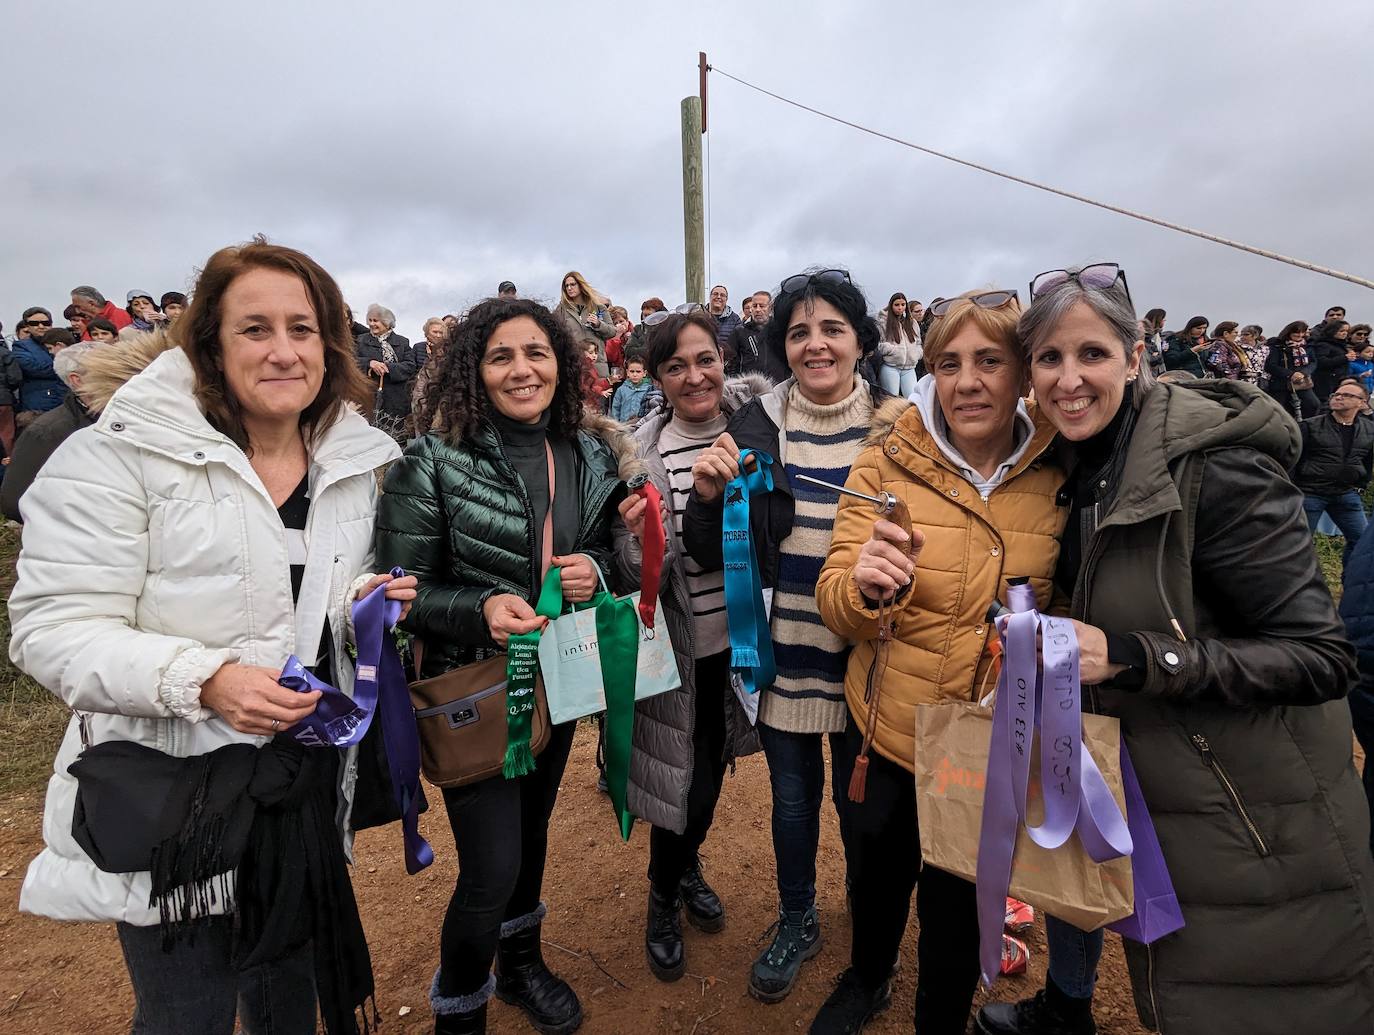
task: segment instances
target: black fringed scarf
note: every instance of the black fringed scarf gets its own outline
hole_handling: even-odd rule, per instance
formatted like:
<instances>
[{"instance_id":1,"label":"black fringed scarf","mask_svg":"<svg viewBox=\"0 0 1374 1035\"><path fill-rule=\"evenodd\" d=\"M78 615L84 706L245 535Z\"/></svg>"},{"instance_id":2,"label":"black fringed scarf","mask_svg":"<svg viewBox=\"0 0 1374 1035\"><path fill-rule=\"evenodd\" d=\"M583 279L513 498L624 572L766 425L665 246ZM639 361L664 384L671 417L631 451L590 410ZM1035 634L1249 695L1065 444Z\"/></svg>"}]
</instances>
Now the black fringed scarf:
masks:
<instances>
[{"instance_id":1,"label":"black fringed scarf","mask_svg":"<svg viewBox=\"0 0 1374 1035\"><path fill-rule=\"evenodd\" d=\"M240 743L201 755L178 759L130 741L112 741L87 748L68 770L79 782L72 835L102 871L118 873L152 871L152 902L158 905L166 949L183 937L194 937L197 920L218 903L235 916L233 965L245 969L278 960L311 938L321 1018L328 1035L370 1033L379 1022L370 958L334 817L339 753L331 749L306 749L281 735L261 749ZM235 875L233 896L228 882Z\"/></svg>"}]
</instances>

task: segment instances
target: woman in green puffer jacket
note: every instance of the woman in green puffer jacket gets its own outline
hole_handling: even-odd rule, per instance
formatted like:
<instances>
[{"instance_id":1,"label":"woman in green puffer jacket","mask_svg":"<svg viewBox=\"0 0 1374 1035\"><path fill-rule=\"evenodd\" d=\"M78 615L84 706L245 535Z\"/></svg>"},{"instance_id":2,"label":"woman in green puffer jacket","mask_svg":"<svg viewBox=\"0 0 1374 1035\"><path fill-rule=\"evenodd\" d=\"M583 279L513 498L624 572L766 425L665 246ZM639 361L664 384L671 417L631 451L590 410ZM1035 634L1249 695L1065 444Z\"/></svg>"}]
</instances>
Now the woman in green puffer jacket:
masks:
<instances>
[{"instance_id":1,"label":"woman in green puffer jacket","mask_svg":"<svg viewBox=\"0 0 1374 1035\"><path fill-rule=\"evenodd\" d=\"M634 444L610 422L583 411L579 349L554 315L534 301L491 299L474 308L456 330L429 392L428 411L435 414L432 432L416 440L387 474L377 525L376 556L383 567L401 566L418 578L417 599L403 627L425 643L422 677L430 677L504 649L510 635L534 631L545 623L533 611L543 574L545 516L552 505L551 563L561 568L565 600L590 600L602 574L611 573L611 522L623 490L618 455L634 466ZM510 780L500 776L443 792L460 862L460 875L441 930L440 964L430 991L438 1035L485 1031L486 1003L492 993L523 1008L540 1031L572 1032L581 1024L582 1009L574 990L547 969L540 954L541 894L549 820L573 738L574 723L558 724L532 772ZM554 491L550 502L548 456L553 457Z\"/></svg>"}]
</instances>

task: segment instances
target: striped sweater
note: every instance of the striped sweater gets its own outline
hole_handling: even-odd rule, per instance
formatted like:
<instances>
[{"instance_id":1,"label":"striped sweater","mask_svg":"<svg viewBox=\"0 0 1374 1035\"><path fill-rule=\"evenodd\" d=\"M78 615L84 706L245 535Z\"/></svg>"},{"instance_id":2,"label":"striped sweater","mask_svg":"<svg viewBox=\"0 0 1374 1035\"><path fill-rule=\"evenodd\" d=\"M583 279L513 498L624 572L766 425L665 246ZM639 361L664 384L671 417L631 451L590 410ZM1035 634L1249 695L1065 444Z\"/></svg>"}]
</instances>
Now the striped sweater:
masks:
<instances>
[{"instance_id":1,"label":"striped sweater","mask_svg":"<svg viewBox=\"0 0 1374 1035\"><path fill-rule=\"evenodd\" d=\"M797 474L804 474L843 486L869 432L873 410L869 386L856 376L855 391L836 404L818 405L807 400L794 383L789 393L781 430L785 466L796 506L792 532L781 544L779 572L772 605L771 630L778 678L760 701L759 722L789 732L838 732L844 730L847 713L843 683L850 645L824 626L817 611L814 592L829 548L838 502L838 494L799 482Z\"/></svg>"}]
</instances>

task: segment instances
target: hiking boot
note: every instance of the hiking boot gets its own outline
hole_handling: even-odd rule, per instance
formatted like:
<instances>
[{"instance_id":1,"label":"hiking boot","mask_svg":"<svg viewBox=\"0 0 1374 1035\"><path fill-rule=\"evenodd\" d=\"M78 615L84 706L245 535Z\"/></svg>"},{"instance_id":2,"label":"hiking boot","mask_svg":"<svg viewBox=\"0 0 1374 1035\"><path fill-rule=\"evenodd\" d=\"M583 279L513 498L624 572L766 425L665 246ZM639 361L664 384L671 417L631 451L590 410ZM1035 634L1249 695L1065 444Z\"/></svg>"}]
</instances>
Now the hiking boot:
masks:
<instances>
[{"instance_id":1,"label":"hiking boot","mask_svg":"<svg viewBox=\"0 0 1374 1035\"><path fill-rule=\"evenodd\" d=\"M777 1003L786 998L796 981L802 963L816 955L821 947L821 933L816 910L813 906L802 912L792 913L780 910L778 920L764 932L763 939L772 935L771 945L754 961L749 978L748 991L753 997L764 1003Z\"/></svg>"},{"instance_id":2,"label":"hiking boot","mask_svg":"<svg viewBox=\"0 0 1374 1035\"><path fill-rule=\"evenodd\" d=\"M885 979L877 989L865 987L853 967L849 967L838 976L836 987L820 1008L809 1029L810 1035L857 1035L872 1017L888 1007L891 1001L891 982Z\"/></svg>"},{"instance_id":3,"label":"hiking boot","mask_svg":"<svg viewBox=\"0 0 1374 1035\"><path fill-rule=\"evenodd\" d=\"M1008 897L1005 906L1005 916L1004 927L1014 934L1023 934L1031 929L1034 924L1034 909L1024 902Z\"/></svg>"},{"instance_id":4,"label":"hiking boot","mask_svg":"<svg viewBox=\"0 0 1374 1035\"><path fill-rule=\"evenodd\" d=\"M669 900L650 887L645 939L646 953L651 970L659 980L669 982L678 980L685 971L685 956L681 922L682 899L678 898Z\"/></svg>"},{"instance_id":5,"label":"hiking boot","mask_svg":"<svg viewBox=\"0 0 1374 1035\"><path fill-rule=\"evenodd\" d=\"M680 882L680 894L685 907L688 921L698 930L709 933L721 931L725 925L725 911L719 897L703 878L698 864L689 869Z\"/></svg>"},{"instance_id":6,"label":"hiking boot","mask_svg":"<svg viewBox=\"0 0 1374 1035\"><path fill-rule=\"evenodd\" d=\"M568 1035L579 1028L583 1018L581 1005L575 993L567 983L549 970L542 958L541 943L541 924L536 920L499 940L496 962L496 996L504 1002L518 1006L525 1011L532 1025L543 1035ZM528 918L543 915L537 911L510 923L517 925L526 923Z\"/></svg>"},{"instance_id":7,"label":"hiking boot","mask_svg":"<svg viewBox=\"0 0 1374 1035\"><path fill-rule=\"evenodd\" d=\"M1096 1035L1096 1026L1092 1016L1091 999L1076 999L1066 995L1047 978L1046 986L1030 998L1014 1003L995 1003L984 1006L976 1015L975 1030L979 1035Z\"/></svg>"},{"instance_id":8,"label":"hiking boot","mask_svg":"<svg viewBox=\"0 0 1374 1035\"><path fill-rule=\"evenodd\" d=\"M1002 937L1002 953L999 969L1002 976L1017 976L1025 973L1029 960L1029 948L1022 940L1004 933Z\"/></svg>"}]
</instances>

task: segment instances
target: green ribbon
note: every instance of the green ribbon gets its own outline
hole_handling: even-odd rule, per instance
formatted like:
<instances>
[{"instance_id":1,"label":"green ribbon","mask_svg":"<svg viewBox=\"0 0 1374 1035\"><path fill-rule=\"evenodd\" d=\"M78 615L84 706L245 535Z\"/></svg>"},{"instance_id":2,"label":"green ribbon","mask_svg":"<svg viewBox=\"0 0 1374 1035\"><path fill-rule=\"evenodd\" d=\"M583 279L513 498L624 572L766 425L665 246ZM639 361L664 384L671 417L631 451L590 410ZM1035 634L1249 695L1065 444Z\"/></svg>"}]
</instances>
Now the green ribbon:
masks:
<instances>
[{"instance_id":1,"label":"green ribbon","mask_svg":"<svg viewBox=\"0 0 1374 1035\"><path fill-rule=\"evenodd\" d=\"M538 672L538 647L541 631L537 629L531 632L511 635L508 640L507 679L507 720L508 742L502 770L504 778L511 779L525 775L536 767L531 747L532 720L535 708L535 684ZM561 614L563 602L560 568L551 565L545 577L536 607L536 613L553 621Z\"/></svg>"},{"instance_id":2,"label":"green ribbon","mask_svg":"<svg viewBox=\"0 0 1374 1035\"><path fill-rule=\"evenodd\" d=\"M608 789L618 821L622 840L628 840L635 820L626 803L634 723L638 649L640 625L637 609L629 598L617 599L611 593L604 591L597 594L594 600L599 655L606 703L605 732L605 761Z\"/></svg>"}]
</instances>

